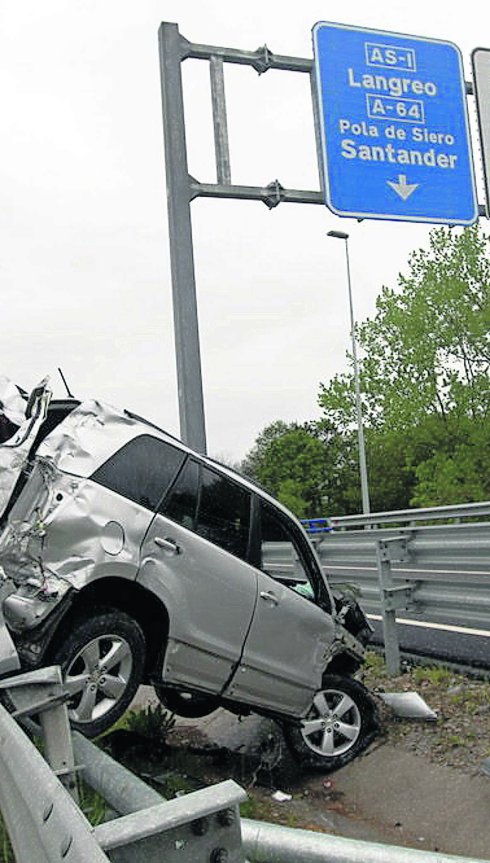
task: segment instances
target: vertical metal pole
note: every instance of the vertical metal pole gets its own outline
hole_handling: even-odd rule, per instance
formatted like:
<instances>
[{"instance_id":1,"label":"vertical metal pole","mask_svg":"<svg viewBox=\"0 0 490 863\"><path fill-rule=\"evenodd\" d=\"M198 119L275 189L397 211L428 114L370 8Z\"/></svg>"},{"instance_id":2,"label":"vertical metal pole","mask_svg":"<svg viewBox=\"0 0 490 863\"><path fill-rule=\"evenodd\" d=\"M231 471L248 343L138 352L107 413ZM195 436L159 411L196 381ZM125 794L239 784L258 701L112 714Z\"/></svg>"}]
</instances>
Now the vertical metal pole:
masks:
<instances>
[{"instance_id":1,"label":"vertical metal pole","mask_svg":"<svg viewBox=\"0 0 490 863\"><path fill-rule=\"evenodd\" d=\"M389 549L383 541L377 539L376 544L377 563L382 610L385 658L388 674L392 676L400 675L400 655L396 619L396 611L392 606L391 595L386 591L393 586Z\"/></svg>"},{"instance_id":2,"label":"vertical metal pole","mask_svg":"<svg viewBox=\"0 0 490 863\"><path fill-rule=\"evenodd\" d=\"M319 112L318 89L314 62L309 76L310 80L310 87L311 93L314 128L315 137L320 189L321 189L324 197L326 187L322 149L323 148L321 134L321 122Z\"/></svg>"},{"instance_id":3,"label":"vertical metal pole","mask_svg":"<svg viewBox=\"0 0 490 863\"><path fill-rule=\"evenodd\" d=\"M65 704L53 706L40 714L39 719L43 733L45 758L52 770L57 774L59 779L77 803L79 802L76 778L74 754L67 708Z\"/></svg>"},{"instance_id":4,"label":"vertical metal pole","mask_svg":"<svg viewBox=\"0 0 490 863\"><path fill-rule=\"evenodd\" d=\"M217 180L220 185L231 185L231 174L228 135L224 80L224 66L222 58L213 55L210 59L210 74L213 118L216 161Z\"/></svg>"},{"instance_id":5,"label":"vertical metal pole","mask_svg":"<svg viewBox=\"0 0 490 863\"><path fill-rule=\"evenodd\" d=\"M359 370L355 332L355 323L353 305L350 268L348 245L348 238L345 242L347 269L348 286L350 317L351 335L354 371L355 394L358 434L359 457L362 503L363 514L370 514L370 506L364 434L363 425L359 375Z\"/></svg>"},{"instance_id":6,"label":"vertical metal pole","mask_svg":"<svg viewBox=\"0 0 490 863\"><path fill-rule=\"evenodd\" d=\"M159 52L160 58L165 155L174 320L180 424L180 431L183 441L197 451L206 452L206 439L195 278L190 202L184 115L181 67L183 41L176 24L163 23L159 30Z\"/></svg>"}]
</instances>

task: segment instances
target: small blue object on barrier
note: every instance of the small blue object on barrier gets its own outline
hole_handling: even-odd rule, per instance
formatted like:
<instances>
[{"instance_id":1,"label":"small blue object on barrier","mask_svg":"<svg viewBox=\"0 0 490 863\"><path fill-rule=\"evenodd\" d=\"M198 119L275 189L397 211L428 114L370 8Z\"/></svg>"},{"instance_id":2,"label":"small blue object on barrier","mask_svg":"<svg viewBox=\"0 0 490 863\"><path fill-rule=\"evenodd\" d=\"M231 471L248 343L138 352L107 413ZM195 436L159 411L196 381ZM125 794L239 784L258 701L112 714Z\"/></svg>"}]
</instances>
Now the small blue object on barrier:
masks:
<instances>
[{"instance_id":1,"label":"small blue object on barrier","mask_svg":"<svg viewBox=\"0 0 490 863\"><path fill-rule=\"evenodd\" d=\"M301 522L309 534L324 533L333 531L333 528L328 518L316 518L312 519L302 519Z\"/></svg>"}]
</instances>

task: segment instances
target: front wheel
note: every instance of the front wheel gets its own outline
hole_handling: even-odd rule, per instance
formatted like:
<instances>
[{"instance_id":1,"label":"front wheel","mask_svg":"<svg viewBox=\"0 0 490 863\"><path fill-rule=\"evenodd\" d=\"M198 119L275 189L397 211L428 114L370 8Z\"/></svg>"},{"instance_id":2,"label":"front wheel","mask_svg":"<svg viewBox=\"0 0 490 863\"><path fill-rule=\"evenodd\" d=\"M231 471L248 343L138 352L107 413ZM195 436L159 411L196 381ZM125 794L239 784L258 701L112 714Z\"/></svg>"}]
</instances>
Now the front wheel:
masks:
<instances>
[{"instance_id":1,"label":"front wheel","mask_svg":"<svg viewBox=\"0 0 490 863\"><path fill-rule=\"evenodd\" d=\"M379 728L379 724L375 705L366 688L359 682L351 678L334 675L325 675L321 689L315 695L308 715L297 724L288 723L285 727L285 737L294 754L303 766L320 769L329 772L340 768L357 756L374 738Z\"/></svg>"},{"instance_id":2,"label":"front wheel","mask_svg":"<svg viewBox=\"0 0 490 863\"><path fill-rule=\"evenodd\" d=\"M141 681L145 658L145 639L139 624L125 613L111 609L98 609L84 614L75 619L66 637L58 645L50 657L51 663L60 665L64 684L71 696L68 706L71 725L89 737L97 736L114 724L126 710L134 696Z\"/></svg>"}]
</instances>

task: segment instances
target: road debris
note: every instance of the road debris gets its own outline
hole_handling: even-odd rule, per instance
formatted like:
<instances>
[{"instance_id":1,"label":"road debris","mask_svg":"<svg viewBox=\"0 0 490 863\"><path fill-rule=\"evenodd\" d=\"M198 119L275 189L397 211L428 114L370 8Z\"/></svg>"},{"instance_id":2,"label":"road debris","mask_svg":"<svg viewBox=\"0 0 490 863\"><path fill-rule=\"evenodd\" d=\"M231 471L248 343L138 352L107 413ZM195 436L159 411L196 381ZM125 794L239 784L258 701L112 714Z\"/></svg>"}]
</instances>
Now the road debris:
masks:
<instances>
[{"instance_id":1,"label":"road debris","mask_svg":"<svg viewBox=\"0 0 490 863\"><path fill-rule=\"evenodd\" d=\"M279 790L277 790L270 796L277 802L282 803L287 802L292 800L292 795L286 793Z\"/></svg>"},{"instance_id":2,"label":"road debris","mask_svg":"<svg viewBox=\"0 0 490 863\"><path fill-rule=\"evenodd\" d=\"M408 719L418 719L426 721L434 721L438 718L436 713L432 710L418 693L414 692L378 692L377 694L380 699L384 701L398 717Z\"/></svg>"}]
</instances>

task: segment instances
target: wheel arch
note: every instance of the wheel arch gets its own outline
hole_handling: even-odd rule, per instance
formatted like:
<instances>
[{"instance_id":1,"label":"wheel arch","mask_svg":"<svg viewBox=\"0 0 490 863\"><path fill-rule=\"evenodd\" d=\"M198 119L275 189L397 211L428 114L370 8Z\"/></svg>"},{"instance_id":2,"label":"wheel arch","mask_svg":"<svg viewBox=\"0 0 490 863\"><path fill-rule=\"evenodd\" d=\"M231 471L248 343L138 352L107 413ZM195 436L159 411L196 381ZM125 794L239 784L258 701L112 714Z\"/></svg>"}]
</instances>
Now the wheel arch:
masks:
<instances>
[{"instance_id":1,"label":"wheel arch","mask_svg":"<svg viewBox=\"0 0 490 863\"><path fill-rule=\"evenodd\" d=\"M342 676L351 676L358 670L361 665L363 660L353 656L346 651L342 651L333 657L325 669L323 676L335 674Z\"/></svg>"},{"instance_id":2,"label":"wheel arch","mask_svg":"<svg viewBox=\"0 0 490 863\"><path fill-rule=\"evenodd\" d=\"M146 643L146 656L144 672L144 682L148 682L160 671L166 646L169 627L169 617L167 609L160 599L138 583L115 577L109 577L94 581L74 594L68 610L58 625L51 639L47 652L52 653L63 639L73 620L82 612L99 606L122 611L135 619L142 629Z\"/></svg>"}]
</instances>

